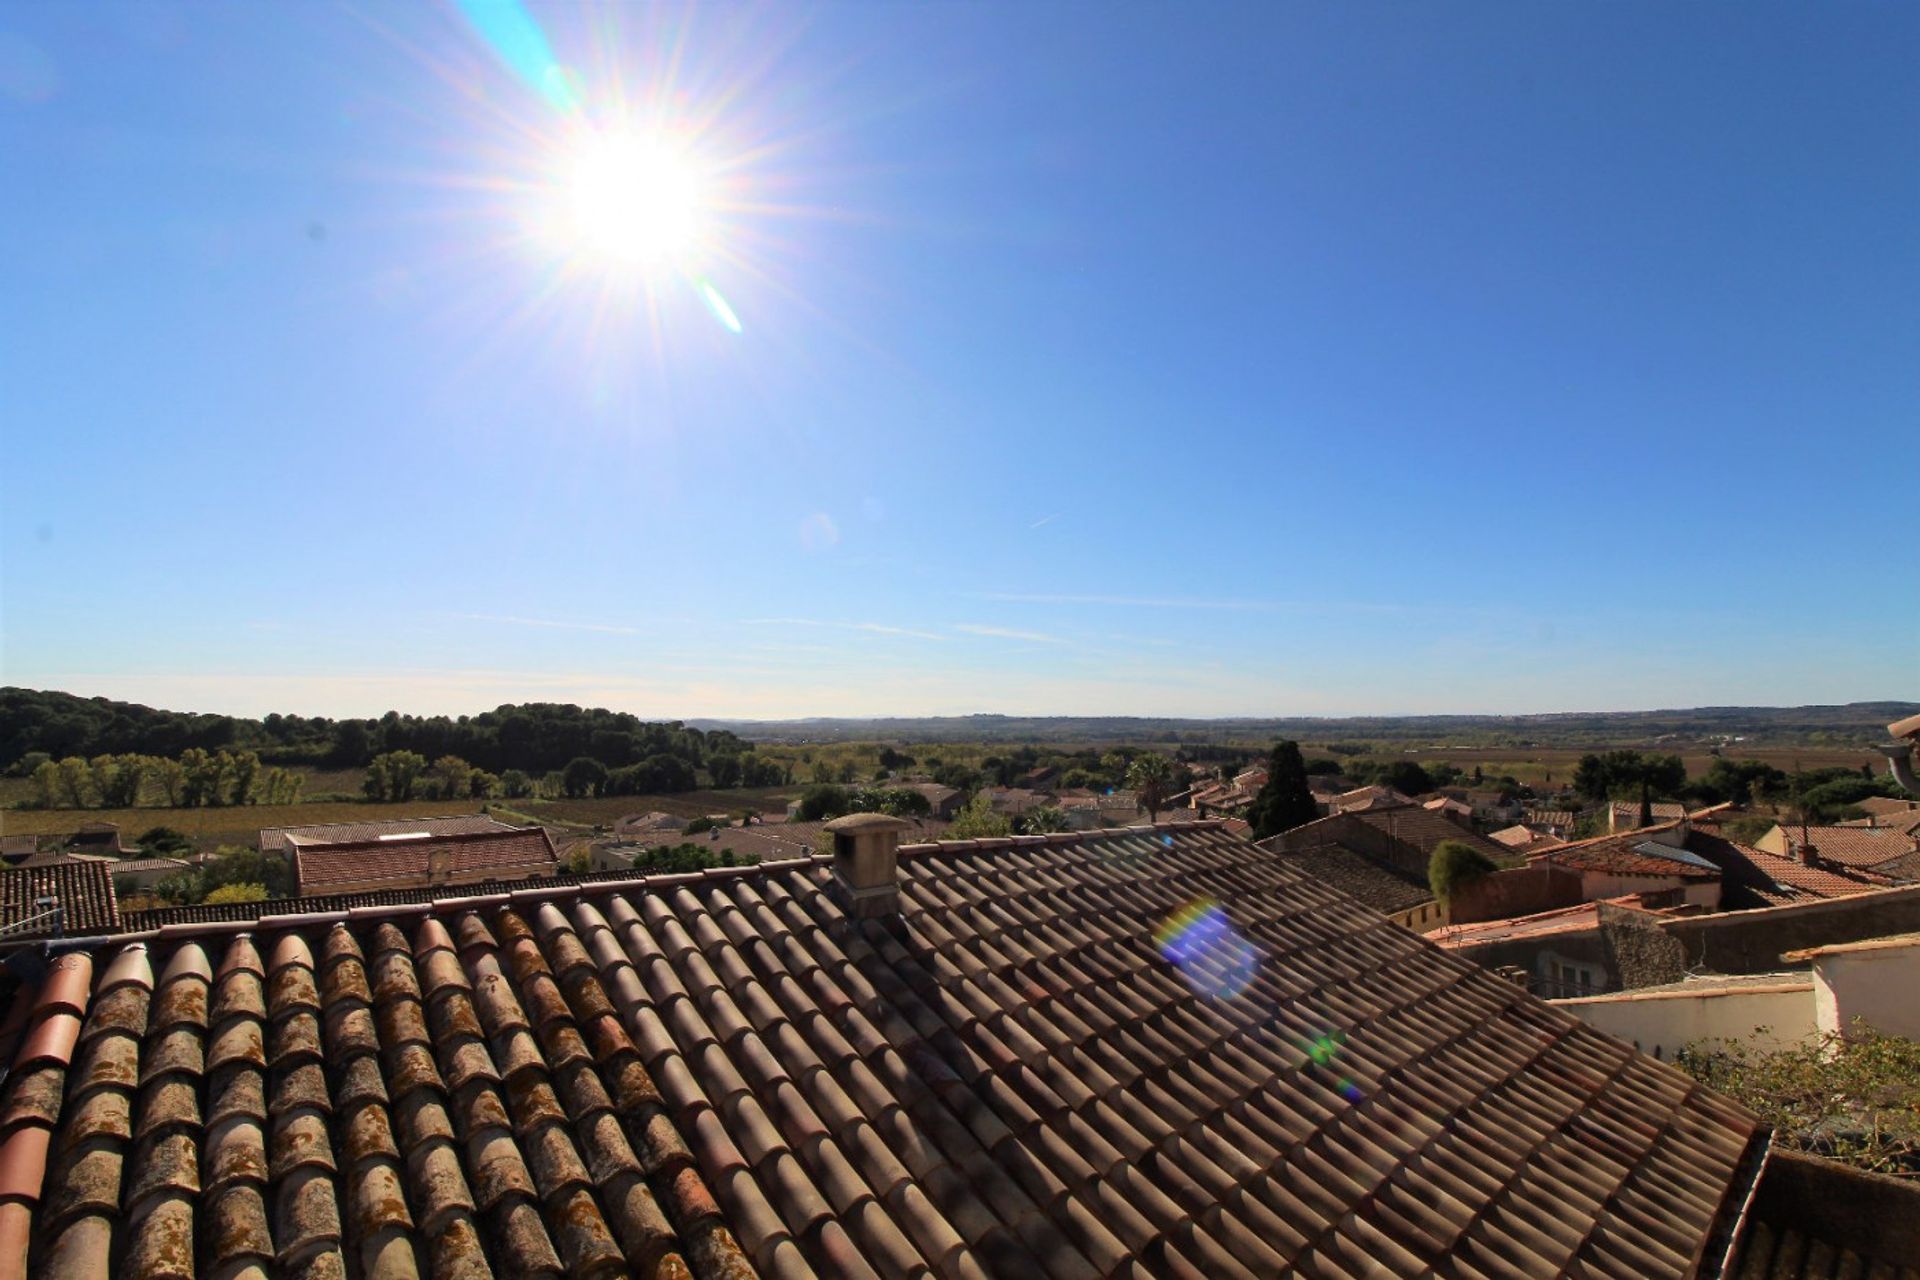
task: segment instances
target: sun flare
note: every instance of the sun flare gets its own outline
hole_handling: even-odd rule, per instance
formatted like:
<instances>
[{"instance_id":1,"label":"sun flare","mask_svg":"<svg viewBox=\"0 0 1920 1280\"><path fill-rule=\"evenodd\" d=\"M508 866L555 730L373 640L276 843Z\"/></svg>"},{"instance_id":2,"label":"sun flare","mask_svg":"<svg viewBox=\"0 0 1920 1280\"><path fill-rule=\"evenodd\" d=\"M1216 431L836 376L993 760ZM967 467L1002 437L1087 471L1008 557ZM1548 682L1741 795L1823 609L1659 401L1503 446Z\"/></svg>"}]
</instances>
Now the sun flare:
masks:
<instances>
[{"instance_id":1,"label":"sun flare","mask_svg":"<svg viewBox=\"0 0 1920 1280\"><path fill-rule=\"evenodd\" d=\"M639 134L596 134L582 139L567 157L561 175L559 230L569 251L605 266L620 268L687 267L708 229L707 193L701 173L690 157L663 140Z\"/></svg>"}]
</instances>

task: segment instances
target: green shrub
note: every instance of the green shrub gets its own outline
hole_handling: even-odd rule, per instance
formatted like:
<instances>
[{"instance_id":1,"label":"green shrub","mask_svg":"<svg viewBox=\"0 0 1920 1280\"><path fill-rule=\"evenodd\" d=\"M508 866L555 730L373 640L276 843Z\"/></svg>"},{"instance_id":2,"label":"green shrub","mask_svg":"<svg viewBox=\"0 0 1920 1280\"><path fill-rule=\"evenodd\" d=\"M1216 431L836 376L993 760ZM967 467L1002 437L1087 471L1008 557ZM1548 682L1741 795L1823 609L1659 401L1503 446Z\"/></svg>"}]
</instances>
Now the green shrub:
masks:
<instances>
[{"instance_id":1,"label":"green shrub","mask_svg":"<svg viewBox=\"0 0 1920 1280\"><path fill-rule=\"evenodd\" d=\"M1434 850L1429 865L1429 885L1436 899L1445 904L1458 889L1475 882L1496 871L1498 865L1474 848L1459 841L1444 840Z\"/></svg>"}]
</instances>

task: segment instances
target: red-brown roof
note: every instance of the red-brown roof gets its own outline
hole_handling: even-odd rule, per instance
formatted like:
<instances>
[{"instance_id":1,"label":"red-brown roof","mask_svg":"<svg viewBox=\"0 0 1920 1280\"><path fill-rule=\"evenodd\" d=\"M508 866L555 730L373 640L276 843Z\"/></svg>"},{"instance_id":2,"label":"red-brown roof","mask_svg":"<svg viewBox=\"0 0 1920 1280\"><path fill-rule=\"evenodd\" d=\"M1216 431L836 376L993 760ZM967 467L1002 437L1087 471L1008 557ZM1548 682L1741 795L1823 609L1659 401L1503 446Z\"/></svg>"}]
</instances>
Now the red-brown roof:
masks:
<instances>
[{"instance_id":1,"label":"red-brown roof","mask_svg":"<svg viewBox=\"0 0 1920 1280\"><path fill-rule=\"evenodd\" d=\"M288 835L322 843L354 843L378 839L384 835L422 832L433 835L452 835L491 831L514 830L511 826L483 814L463 814L436 817L404 818L263 829L258 837L261 852L284 852Z\"/></svg>"},{"instance_id":2,"label":"red-brown roof","mask_svg":"<svg viewBox=\"0 0 1920 1280\"><path fill-rule=\"evenodd\" d=\"M557 865L557 854L543 827L408 838L395 838L313 845L294 843L294 878L301 892L328 892L341 885L365 885L373 882L426 883L438 857L443 856L447 876L484 877L536 872L550 874Z\"/></svg>"},{"instance_id":3,"label":"red-brown roof","mask_svg":"<svg viewBox=\"0 0 1920 1280\"><path fill-rule=\"evenodd\" d=\"M279 1275L492 1275L1088 1277L1143 1276L1688 1274L1722 1250L1757 1121L1731 1103L1210 825L903 848L899 918L851 920L838 909L825 859L355 913L346 921L268 918L240 928L197 926L98 954L99 980L62 1004L31 998L27 1035L58 1022L0 1093L0 1243L0 1280L261 1271Z\"/></svg>"},{"instance_id":4,"label":"red-brown roof","mask_svg":"<svg viewBox=\"0 0 1920 1280\"><path fill-rule=\"evenodd\" d=\"M1572 870L1609 873L1626 876L1671 877L1693 880L1719 880L1722 872L1697 855L1654 839L1651 833L1669 830L1672 824L1623 834L1567 844L1532 855L1530 862L1548 861Z\"/></svg>"},{"instance_id":5,"label":"red-brown roof","mask_svg":"<svg viewBox=\"0 0 1920 1280\"><path fill-rule=\"evenodd\" d=\"M61 908L60 932L76 936L108 934L120 929L120 915L111 877L114 861L77 860L36 866L0 868L0 930L18 926L7 938L24 937L53 932L53 923L43 918L52 909L43 902L52 898ZM29 927L30 920L40 921Z\"/></svg>"},{"instance_id":6,"label":"red-brown roof","mask_svg":"<svg viewBox=\"0 0 1920 1280\"><path fill-rule=\"evenodd\" d=\"M1888 828L1865 828L1830 826L1814 826L1806 829L1808 841L1814 846L1820 859L1854 868L1865 869L1901 858L1915 849L1915 840L1902 831ZM1793 846L1800 844L1802 827L1796 825L1783 828Z\"/></svg>"}]
</instances>

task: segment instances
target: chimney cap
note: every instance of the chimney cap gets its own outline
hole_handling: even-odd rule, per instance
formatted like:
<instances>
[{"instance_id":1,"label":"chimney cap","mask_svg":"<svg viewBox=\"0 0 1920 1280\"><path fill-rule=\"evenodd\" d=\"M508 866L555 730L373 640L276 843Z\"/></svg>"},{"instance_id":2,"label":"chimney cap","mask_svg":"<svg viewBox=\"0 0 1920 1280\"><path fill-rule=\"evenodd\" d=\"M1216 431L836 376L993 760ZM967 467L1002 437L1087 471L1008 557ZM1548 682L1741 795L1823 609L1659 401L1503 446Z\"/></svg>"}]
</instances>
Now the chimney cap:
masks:
<instances>
[{"instance_id":1,"label":"chimney cap","mask_svg":"<svg viewBox=\"0 0 1920 1280\"><path fill-rule=\"evenodd\" d=\"M914 824L904 819L880 813L867 813L849 814L826 822L822 829L833 834L846 834L850 835L886 832L903 832L914 828Z\"/></svg>"}]
</instances>

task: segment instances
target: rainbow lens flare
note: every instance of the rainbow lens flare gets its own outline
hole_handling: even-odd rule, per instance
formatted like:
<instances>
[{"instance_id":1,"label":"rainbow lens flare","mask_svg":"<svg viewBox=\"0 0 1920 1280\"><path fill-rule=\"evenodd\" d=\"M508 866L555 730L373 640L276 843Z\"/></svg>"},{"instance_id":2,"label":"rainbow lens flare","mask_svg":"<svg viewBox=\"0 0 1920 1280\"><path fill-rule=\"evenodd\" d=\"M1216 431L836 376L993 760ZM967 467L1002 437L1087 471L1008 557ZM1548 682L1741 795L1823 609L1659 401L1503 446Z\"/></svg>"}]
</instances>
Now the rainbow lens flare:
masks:
<instances>
[{"instance_id":1,"label":"rainbow lens flare","mask_svg":"<svg viewBox=\"0 0 1920 1280\"><path fill-rule=\"evenodd\" d=\"M1345 1031L1333 1031L1301 1046L1308 1059L1304 1066L1309 1072L1332 1067L1336 1054L1347 1039ZM1335 1090L1349 1102L1356 1103L1362 1101L1365 1095L1352 1078L1344 1075L1337 1075L1333 1082Z\"/></svg>"},{"instance_id":2,"label":"rainbow lens flare","mask_svg":"<svg viewBox=\"0 0 1920 1280\"><path fill-rule=\"evenodd\" d=\"M1169 915L1156 930L1155 940L1164 958L1176 967L1197 992L1219 999L1241 995L1253 982L1261 958L1258 949L1240 934L1218 902L1211 898L1197 898Z\"/></svg>"},{"instance_id":3,"label":"rainbow lens flare","mask_svg":"<svg viewBox=\"0 0 1920 1280\"><path fill-rule=\"evenodd\" d=\"M518 0L454 0L456 8L508 69L555 109L570 113L580 108L580 99L569 71L556 60L542 28Z\"/></svg>"}]
</instances>

